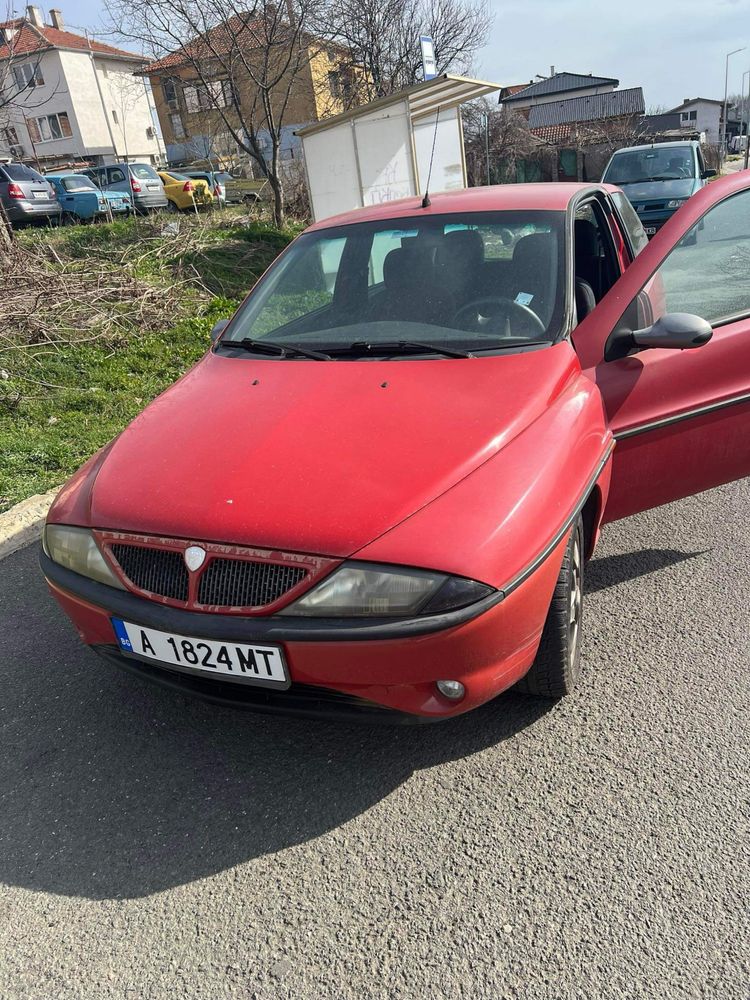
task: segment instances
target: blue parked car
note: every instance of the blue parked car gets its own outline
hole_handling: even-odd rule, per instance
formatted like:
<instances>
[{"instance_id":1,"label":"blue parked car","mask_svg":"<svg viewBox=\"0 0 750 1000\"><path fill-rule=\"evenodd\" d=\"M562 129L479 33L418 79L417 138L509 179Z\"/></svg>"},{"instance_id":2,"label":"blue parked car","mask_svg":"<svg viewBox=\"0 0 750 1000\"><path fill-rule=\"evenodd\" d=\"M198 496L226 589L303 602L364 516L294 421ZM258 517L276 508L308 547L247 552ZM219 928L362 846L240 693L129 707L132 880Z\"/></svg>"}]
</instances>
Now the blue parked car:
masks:
<instances>
[{"instance_id":1,"label":"blue parked car","mask_svg":"<svg viewBox=\"0 0 750 1000\"><path fill-rule=\"evenodd\" d=\"M620 187L633 205L648 236L653 236L667 220L689 197L706 184L708 178L715 175L715 170L706 168L698 141L677 141L623 148L614 153L602 175L602 182Z\"/></svg>"},{"instance_id":2,"label":"blue parked car","mask_svg":"<svg viewBox=\"0 0 750 1000\"><path fill-rule=\"evenodd\" d=\"M132 209L128 194L114 193L112 198L106 193L101 191L86 175L71 173L46 174L46 179L54 186L58 200L62 208L62 223L76 223L94 220L103 220L107 218L110 210L114 214L127 214Z\"/></svg>"}]
</instances>

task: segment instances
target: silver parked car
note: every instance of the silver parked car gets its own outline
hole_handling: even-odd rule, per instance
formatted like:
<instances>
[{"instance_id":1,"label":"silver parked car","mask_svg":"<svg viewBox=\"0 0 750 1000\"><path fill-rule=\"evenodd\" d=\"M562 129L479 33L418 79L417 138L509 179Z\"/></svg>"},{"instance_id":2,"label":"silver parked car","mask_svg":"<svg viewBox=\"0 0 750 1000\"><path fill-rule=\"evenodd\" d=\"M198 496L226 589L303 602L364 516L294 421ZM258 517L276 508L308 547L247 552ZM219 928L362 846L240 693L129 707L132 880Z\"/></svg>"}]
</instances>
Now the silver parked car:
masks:
<instances>
[{"instance_id":1,"label":"silver parked car","mask_svg":"<svg viewBox=\"0 0 750 1000\"><path fill-rule=\"evenodd\" d=\"M126 192L130 195L134 210L142 214L153 210L166 209L168 204L163 185L156 171L150 164L122 162L81 171L104 191Z\"/></svg>"},{"instance_id":2,"label":"silver parked car","mask_svg":"<svg viewBox=\"0 0 750 1000\"><path fill-rule=\"evenodd\" d=\"M0 162L0 200L12 225L16 226L31 222L50 223L59 221L62 209L51 184L40 173L24 164L15 162Z\"/></svg>"}]
</instances>

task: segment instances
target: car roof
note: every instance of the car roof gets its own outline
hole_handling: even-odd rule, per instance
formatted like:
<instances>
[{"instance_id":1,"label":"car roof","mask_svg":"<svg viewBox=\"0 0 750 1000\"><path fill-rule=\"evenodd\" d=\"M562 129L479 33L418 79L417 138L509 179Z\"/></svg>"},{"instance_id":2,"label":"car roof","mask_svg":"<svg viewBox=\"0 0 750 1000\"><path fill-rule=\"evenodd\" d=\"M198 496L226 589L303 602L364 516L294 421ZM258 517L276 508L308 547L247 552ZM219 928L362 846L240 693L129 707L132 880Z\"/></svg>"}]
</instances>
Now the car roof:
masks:
<instances>
[{"instance_id":1,"label":"car roof","mask_svg":"<svg viewBox=\"0 0 750 1000\"><path fill-rule=\"evenodd\" d=\"M417 215L439 215L470 212L510 211L524 209L564 212L573 198L585 190L606 190L605 186L583 183L561 182L543 182L537 183L499 185L477 187L430 195L430 206L422 209L422 195L391 201L375 206L369 206L327 218L314 224L310 229L315 230L364 222L397 219Z\"/></svg>"},{"instance_id":2,"label":"car roof","mask_svg":"<svg viewBox=\"0 0 750 1000\"><path fill-rule=\"evenodd\" d=\"M698 141L686 139L667 142L655 142L634 146L630 146L617 150L612 154L615 156L621 153L646 150L654 148L669 148L691 146L698 146Z\"/></svg>"}]
</instances>

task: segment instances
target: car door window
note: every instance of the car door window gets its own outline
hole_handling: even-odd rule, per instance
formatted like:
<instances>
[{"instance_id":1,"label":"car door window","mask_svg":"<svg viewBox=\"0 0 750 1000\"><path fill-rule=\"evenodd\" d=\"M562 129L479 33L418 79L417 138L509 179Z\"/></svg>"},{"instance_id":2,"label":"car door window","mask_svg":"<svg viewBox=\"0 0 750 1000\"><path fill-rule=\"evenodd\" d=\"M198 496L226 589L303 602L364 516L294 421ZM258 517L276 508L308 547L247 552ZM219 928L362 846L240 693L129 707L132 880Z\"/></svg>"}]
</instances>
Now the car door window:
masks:
<instances>
[{"instance_id":1,"label":"car door window","mask_svg":"<svg viewBox=\"0 0 750 1000\"><path fill-rule=\"evenodd\" d=\"M126 180L125 175L122 169L116 167L114 168L108 168L107 175L108 183L112 184L124 182Z\"/></svg>"},{"instance_id":2,"label":"car door window","mask_svg":"<svg viewBox=\"0 0 750 1000\"><path fill-rule=\"evenodd\" d=\"M682 312L700 316L716 327L750 315L750 189L722 201L709 210L703 218L688 231L680 242L669 254L626 310L616 328L638 329L646 327L667 313Z\"/></svg>"},{"instance_id":3,"label":"car door window","mask_svg":"<svg viewBox=\"0 0 750 1000\"><path fill-rule=\"evenodd\" d=\"M577 314L580 321L592 310L618 278L621 272L611 232L599 202L592 200L580 206L576 211L574 222L574 270Z\"/></svg>"}]
</instances>

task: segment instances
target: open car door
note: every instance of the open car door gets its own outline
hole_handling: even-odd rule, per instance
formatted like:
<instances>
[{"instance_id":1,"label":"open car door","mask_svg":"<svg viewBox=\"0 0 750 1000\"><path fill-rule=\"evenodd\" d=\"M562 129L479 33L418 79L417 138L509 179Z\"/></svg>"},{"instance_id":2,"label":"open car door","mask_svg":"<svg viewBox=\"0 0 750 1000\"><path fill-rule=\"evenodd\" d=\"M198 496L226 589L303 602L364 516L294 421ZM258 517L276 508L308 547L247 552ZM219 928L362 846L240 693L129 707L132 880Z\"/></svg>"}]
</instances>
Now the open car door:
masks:
<instances>
[{"instance_id":1,"label":"open car door","mask_svg":"<svg viewBox=\"0 0 750 1000\"><path fill-rule=\"evenodd\" d=\"M750 475L750 170L711 183L690 199L665 225L573 333L573 341L585 373L598 385L616 442L610 492L603 520L610 521ZM702 345L692 349L676 349L691 331ZM700 316L714 328L710 341L707 328L676 313ZM642 346L650 342L672 346Z\"/></svg>"}]
</instances>

